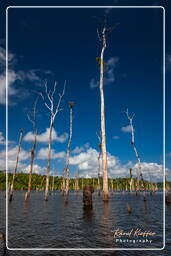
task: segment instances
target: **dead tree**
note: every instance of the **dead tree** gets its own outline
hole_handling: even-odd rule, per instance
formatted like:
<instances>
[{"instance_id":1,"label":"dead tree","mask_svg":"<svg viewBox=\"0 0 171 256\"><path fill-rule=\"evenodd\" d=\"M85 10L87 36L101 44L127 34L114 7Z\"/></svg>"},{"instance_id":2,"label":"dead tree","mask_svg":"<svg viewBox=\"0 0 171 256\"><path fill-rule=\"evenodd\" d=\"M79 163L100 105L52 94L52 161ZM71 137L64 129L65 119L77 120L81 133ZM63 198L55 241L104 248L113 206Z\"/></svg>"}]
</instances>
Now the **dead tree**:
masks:
<instances>
[{"instance_id":1,"label":"dead tree","mask_svg":"<svg viewBox=\"0 0 171 256\"><path fill-rule=\"evenodd\" d=\"M78 194L79 186L79 175L78 170L75 174L75 188L76 194Z\"/></svg>"},{"instance_id":2,"label":"dead tree","mask_svg":"<svg viewBox=\"0 0 171 256\"><path fill-rule=\"evenodd\" d=\"M108 202L109 198L108 179L108 170L107 161L106 142L105 123L105 111L104 92L103 88L104 86L104 52L106 48L107 44L106 45L108 35L109 35L118 24L118 23L112 27L107 27L106 16L99 24L99 29L98 27L97 32L98 38L102 46L101 49L100 57L97 58L98 63L100 67L100 82L99 87L100 91L101 107L101 136L102 141L101 145L102 159L103 179L103 200Z\"/></svg>"},{"instance_id":3,"label":"dead tree","mask_svg":"<svg viewBox=\"0 0 171 256\"><path fill-rule=\"evenodd\" d=\"M133 188L133 179L132 172L132 168L130 168L130 183L129 181L130 188L130 192L132 192Z\"/></svg>"},{"instance_id":4,"label":"dead tree","mask_svg":"<svg viewBox=\"0 0 171 256\"><path fill-rule=\"evenodd\" d=\"M141 165L141 160L135 145L134 136L133 117L134 119L135 113L131 118L128 112L128 108L125 112L126 115L129 121L131 129L131 133L132 137L131 144L135 153L138 163L139 174L137 175L138 191L139 189L139 176L142 182L143 190L144 188L145 190L143 177Z\"/></svg>"},{"instance_id":5,"label":"dead tree","mask_svg":"<svg viewBox=\"0 0 171 256\"><path fill-rule=\"evenodd\" d=\"M167 183L166 175L165 177L165 201L167 205L171 204L170 195L169 191L170 193L170 187L168 181Z\"/></svg>"},{"instance_id":6,"label":"dead tree","mask_svg":"<svg viewBox=\"0 0 171 256\"><path fill-rule=\"evenodd\" d=\"M81 187L83 191L84 185L84 179L82 178Z\"/></svg>"},{"instance_id":7,"label":"dead tree","mask_svg":"<svg viewBox=\"0 0 171 256\"><path fill-rule=\"evenodd\" d=\"M101 188L100 181L100 177L101 163L100 164L101 158L102 145L101 132L99 136L98 133L96 133L99 141L98 148L99 148L98 161L98 194L100 197Z\"/></svg>"},{"instance_id":8,"label":"dead tree","mask_svg":"<svg viewBox=\"0 0 171 256\"><path fill-rule=\"evenodd\" d=\"M70 116L70 131L68 143L67 148L66 160L65 173L66 180L65 189L66 198L66 202L68 201L69 191L69 186L70 172L69 167L70 153L70 149L72 137L72 129L73 113L73 107L75 103L73 102L69 102Z\"/></svg>"},{"instance_id":9,"label":"dead tree","mask_svg":"<svg viewBox=\"0 0 171 256\"><path fill-rule=\"evenodd\" d=\"M55 178L53 173L52 182L52 193L54 190L54 180Z\"/></svg>"},{"instance_id":10,"label":"dead tree","mask_svg":"<svg viewBox=\"0 0 171 256\"><path fill-rule=\"evenodd\" d=\"M10 190L9 201L11 202L13 198L14 183L15 183L16 174L18 167L19 160L19 156L21 148L21 146L23 135L23 130L21 127L20 132L18 147L17 154L16 163L14 171L11 185Z\"/></svg>"},{"instance_id":11,"label":"dead tree","mask_svg":"<svg viewBox=\"0 0 171 256\"><path fill-rule=\"evenodd\" d=\"M63 94L59 94L59 99L57 104L55 108L54 105L54 97L56 90L56 83L55 81L52 93L50 89L49 92L47 88L47 84L45 81L45 92L47 100L45 98L42 93L40 94L43 100L46 107L50 112L50 124L49 128L48 145L48 160L47 169L46 180L45 195L44 200L47 201L48 201L49 182L50 171L51 153L52 135L53 128L56 115L62 110L60 108L61 102L65 92L65 88L66 82L64 83L64 87L62 93Z\"/></svg>"},{"instance_id":12,"label":"dead tree","mask_svg":"<svg viewBox=\"0 0 171 256\"><path fill-rule=\"evenodd\" d=\"M28 186L28 190L25 195L25 199L26 201L29 197L30 198L31 185L32 179L33 164L34 162L35 152L37 141L37 136L36 119L36 109L38 98L38 96L34 104L33 110L31 114L32 115L28 115L28 120L32 123L33 133L34 138L33 143L31 150L31 157L30 164L29 177Z\"/></svg>"}]
</instances>

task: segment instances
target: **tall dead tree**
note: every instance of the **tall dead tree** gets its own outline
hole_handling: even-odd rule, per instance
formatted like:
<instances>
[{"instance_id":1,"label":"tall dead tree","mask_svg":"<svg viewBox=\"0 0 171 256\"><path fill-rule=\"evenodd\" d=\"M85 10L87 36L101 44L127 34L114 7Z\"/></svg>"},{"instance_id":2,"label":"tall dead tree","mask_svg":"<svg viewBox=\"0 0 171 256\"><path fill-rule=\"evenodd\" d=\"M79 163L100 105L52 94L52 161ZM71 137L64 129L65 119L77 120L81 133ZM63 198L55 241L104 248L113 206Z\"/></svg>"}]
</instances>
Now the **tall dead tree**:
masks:
<instances>
[{"instance_id":1,"label":"tall dead tree","mask_svg":"<svg viewBox=\"0 0 171 256\"><path fill-rule=\"evenodd\" d=\"M99 29L98 27L97 32L98 38L101 44L101 50L100 57L97 58L98 63L100 67L100 80L99 87L100 91L101 107L101 133L102 141L101 146L102 158L103 178L103 199L104 201L108 201L109 199L108 180L108 168L107 161L106 142L105 123L105 111L104 92L103 88L104 86L104 66L105 68L104 61L104 52L107 46L106 41L107 43L107 38L108 36L118 24L117 24L112 27L107 28L107 24L106 17L99 23Z\"/></svg>"},{"instance_id":2,"label":"tall dead tree","mask_svg":"<svg viewBox=\"0 0 171 256\"><path fill-rule=\"evenodd\" d=\"M32 113L30 114L32 115L28 115L28 120L32 123L33 133L34 138L33 143L31 150L31 157L30 164L29 177L28 186L28 190L25 195L25 199L26 201L29 197L30 198L31 185L32 179L33 164L34 162L35 153L37 141L37 136L36 119L36 109L38 98L38 96L34 104Z\"/></svg>"},{"instance_id":3,"label":"tall dead tree","mask_svg":"<svg viewBox=\"0 0 171 256\"><path fill-rule=\"evenodd\" d=\"M45 89L46 99L45 97L42 93L40 94L42 98L47 109L49 110L50 114L50 122L48 138L48 162L47 166L46 183L44 200L47 201L48 201L49 182L50 171L51 153L52 135L53 128L56 115L62 110L60 108L61 102L65 92L65 88L66 82L64 83L64 87L61 95L59 92L59 98L56 107L54 107L54 97L56 90L56 83L55 81L54 86L52 91L52 93L50 89L48 92L47 86L47 82L45 82Z\"/></svg>"},{"instance_id":4,"label":"tall dead tree","mask_svg":"<svg viewBox=\"0 0 171 256\"><path fill-rule=\"evenodd\" d=\"M78 193L79 187L79 175L78 170L75 174L75 187L76 195Z\"/></svg>"},{"instance_id":5,"label":"tall dead tree","mask_svg":"<svg viewBox=\"0 0 171 256\"><path fill-rule=\"evenodd\" d=\"M133 123L133 119L135 115L134 113L131 118L130 114L129 116L128 108L125 112L126 115L129 121L130 125L132 138L131 140L131 144L135 153L138 163L138 168L139 172L137 176L137 181L138 191L139 189L139 178L140 176L140 181L141 179L143 189L145 189L145 185L142 172L141 164L141 160L135 145L134 130Z\"/></svg>"},{"instance_id":6,"label":"tall dead tree","mask_svg":"<svg viewBox=\"0 0 171 256\"><path fill-rule=\"evenodd\" d=\"M54 181L55 177L53 173L52 182L52 193L54 190Z\"/></svg>"},{"instance_id":7,"label":"tall dead tree","mask_svg":"<svg viewBox=\"0 0 171 256\"><path fill-rule=\"evenodd\" d=\"M98 148L99 148L98 161L98 195L100 196L101 187L100 182L100 177L101 163L100 164L101 158L101 151L102 151L101 149L102 145L101 134L101 132L99 136L98 133L96 133L99 141Z\"/></svg>"},{"instance_id":8,"label":"tall dead tree","mask_svg":"<svg viewBox=\"0 0 171 256\"><path fill-rule=\"evenodd\" d=\"M66 202L68 201L69 191L69 187L70 171L69 167L70 153L70 149L72 137L72 129L73 113L73 107L75 103L73 102L69 102L70 116L70 130L68 143L67 147L66 162L65 171L66 183L65 188L66 198Z\"/></svg>"},{"instance_id":9,"label":"tall dead tree","mask_svg":"<svg viewBox=\"0 0 171 256\"><path fill-rule=\"evenodd\" d=\"M133 181L132 168L130 168L130 182L129 180L130 192L134 191L133 190Z\"/></svg>"},{"instance_id":10,"label":"tall dead tree","mask_svg":"<svg viewBox=\"0 0 171 256\"><path fill-rule=\"evenodd\" d=\"M21 148L21 146L23 135L23 130L21 127L20 132L18 147L17 154L16 163L13 175L12 182L10 188L9 201L11 202L13 198L14 183L15 183L16 174L18 167L19 160L19 156Z\"/></svg>"}]
</instances>

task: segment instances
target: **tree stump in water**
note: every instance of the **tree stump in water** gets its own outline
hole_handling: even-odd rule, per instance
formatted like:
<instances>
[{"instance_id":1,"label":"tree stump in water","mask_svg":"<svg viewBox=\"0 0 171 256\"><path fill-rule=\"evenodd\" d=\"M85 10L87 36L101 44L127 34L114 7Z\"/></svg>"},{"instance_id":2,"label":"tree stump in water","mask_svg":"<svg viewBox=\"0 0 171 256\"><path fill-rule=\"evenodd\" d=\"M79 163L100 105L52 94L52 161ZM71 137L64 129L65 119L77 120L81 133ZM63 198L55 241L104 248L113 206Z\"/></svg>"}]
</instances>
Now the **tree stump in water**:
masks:
<instances>
[{"instance_id":1,"label":"tree stump in water","mask_svg":"<svg viewBox=\"0 0 171 256\"><path fill-rule=\"evenodd\" d=\"M5 234L4 233L0 233L0 255L5 256L7 252L6 243L5 238Z\"/></svg>"},{"instance_id":2,"label":"tree stump in water","mask_svg":"<svg viewBox=\"0 0 171 256\"><path fill-rule=\"evenodd\" d=\"M85 208L92 208L93 204L92 199L92 194L94 191L93 187L91 186L85 186L83 189L83 204Z\"/></svg>"},{"instance_id":3,"label":"tree stump in water","mask_svg":"<svg viewBox=\"0 0 171 256\"><path fill-rule=\"evenodd\" d=\"M171 204L171 202L169 192L166 192L166 194L165 198L166 204Z\"/></svg>"}]
</instances>

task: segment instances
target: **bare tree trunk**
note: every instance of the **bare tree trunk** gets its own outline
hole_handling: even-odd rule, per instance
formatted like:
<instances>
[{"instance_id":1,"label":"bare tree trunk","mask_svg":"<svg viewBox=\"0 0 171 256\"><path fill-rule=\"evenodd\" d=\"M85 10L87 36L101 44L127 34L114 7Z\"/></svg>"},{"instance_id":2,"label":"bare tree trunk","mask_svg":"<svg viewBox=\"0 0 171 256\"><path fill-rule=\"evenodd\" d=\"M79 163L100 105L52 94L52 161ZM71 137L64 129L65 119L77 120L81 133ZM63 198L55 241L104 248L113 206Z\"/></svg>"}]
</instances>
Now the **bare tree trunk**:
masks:
<instances>
[{"instance_id":1,"label":"bare tree trunk","mask_svg":"<svg viewBox=\"0 0 171 256\"><path fill-rule=\"evenodd\" d=\"M49 184L50 168L51 155L51 151L52 135L53 124L53 120L51 117L50 127L49 136L48 151L48 161L47 168L46 181L45 194L45 198L44 196L45 201L48 201L48 198Z\"/></svg>"},{"instance_id":2,"label":"bare tree trunk","mask_svg":"<svg viewBox=\"0 0 171 256\"><path fill-rule=\"evenodd\" d=\"M38 98L37 96L37 99L35 101L32 113L31 112L31 117L29 114L28 117L29 120L32 124L34 136L34 139L31 151L30 169L29 173L28 190L25 195L25 199L26 201L29 197L30 198L31 185L32 177L33 166L35 154L35 151L37 142L37 138L36 121L36 108L39 96Z\"/></svg>"},{"instance_id":3,"label":"bare tree trunk","mask_svg":"<svg viewBox=\"0 0 171 256\"><path fill-rule=\"evenodd\" d=\"M62 176L61 185L61 190L62 196L64 196L65 186L65 176L64 178L65 172L65 168L64 168Z\"/></svg>"},{"instance_id":4,"label":"bare tree trunk","mask_svg":"<svg viewBox=\"0 0 171 256\"><path fill-rule=\"evenodd\" d=\"M36 145L36 135L37 137L36 132L34 136L34 141L33 146L31 150L31 155L30 168L29 177L28 186L28 190L25 195L25 199L26 201L29 197L30 199L31 184L32 180L32 176L33 166L35 153Z\"/></svg>"},{"instance_id":5,"label":"bare tree trunk","mask_svg":"<svg viewBox=\"0 0 171 256\"><path fill-rule=\"evenodd\" d=\"M63 91L62 94L59 94L59 99L57 105L54 110L54 95L56 91L56 81L54 85L53 91L50 90L48 93L47 85L47 81L45 84L45 88L46 96L48 100L49 104L45 99L45 98L41 92L40 95L42 98L46 107L50 112L50 129L49 133L48 150L48 158L47 171L46 180L45 195L44 197L45 201L48 201L49 182L50 170L51 152L52 135L52 131L55 119L56 116L61 109L60 108L61 102L65 92L65 88L66 82L65 80Z\"/></svg>"},{"instance_id":6,"label":"bare tree trunk","mask_svg":"<svg viewBox=\"0 0 171 256\"><path fill-rule=\"evenodd\" d=\"M82 177L82 187L81 185L82 189L83 190L84 185L84 181Z\"/></svg>"},{"instance_id":7,"label":"bare tree trunk","mask_svg":"<svg viewBox=\"0 0 171 256\"><path fill-rule=\"evenodd\" d=\"M106 144L105 125L105 113L104 94L103 88L104 78L104 61L103 59L104 55L104 51L106 47L106 37L105 35L106 29L104 26L102 33L102 46L100 60L100 89L101 107L101 132L102 146L101 144L102 158L103 176L103 199L104 201L108 201L109 200L108 181L108 172L107 161Z\"/></svg>"},{"instance_id":8,"label":"bare tree trunk","mask_svg":"<svg viewBox=\"0 0 171 256\"><path fill-rule=\"evenodd\" d=\"M72 137L72 129L73 111L74 102L70 102L69 104L70 112L70 134L67 148L66 163L66 169L65 167L66 175L66 185L65 189L66 197L66 202L68 201L69 191L69 180L70 176L69 178L70 174L69 165L70 152L70 148Z\"/></svg>"},{"instance_id":9,"label":"bare tree trunk","mask_svg":"<svg viewBox=\"0 0 171 256\"><path fill-rule=\"evenodd\" d=\"M52 184L52 193L54 190L54 175L53 173Z\"/></svg>"},{"instance_id":10,"label":"bare tree trunk","mask_svg":"<svg viewBox=\"0 0 171 256\"><path fill-rule=\"evenodd\" d=\"M18 148L16 161L16 165L14 170L13 177L10 189L9 201L11 202L13 198L13 194L15 179L18 166L19 159L19 155L20 153L22 140L23 134L23 130L21 127L20 132L20 134Z\"/></svg>"},{"instance_id":11,"label":"bare tree trunk","mask_svg":"<svg viewBox=\"0 0 171 256\"><path fill-rule=\"evenodd\" d=\"M132 189L133 183L132 172L132 168L130 168L130 183L129 181L130 188L130 192L132 192L133 188Z\"/></svg>"},{"instance_id":12,"label":"bare tree trunk","mask_svg":"<svg viewBox=\"0 0 171 256\"><path fill-rule=\"evenodd\" d=\"M98 162L98 195L100 196L101 189L100 182L100 171L101 167L100 163L101 153L101 142L99 145L99 149Z\"/></svg>"},{"instance_id":13,"label":"bare tree trunk","mask_svg":"<svg viewBox=\"0 0 171 256\"><path fill-rule=\"evenodd\" d=\"M75 175L75 186L76 196L78 193L79 188L78 179L78 171Z\"/></svg>"}]
</instances>

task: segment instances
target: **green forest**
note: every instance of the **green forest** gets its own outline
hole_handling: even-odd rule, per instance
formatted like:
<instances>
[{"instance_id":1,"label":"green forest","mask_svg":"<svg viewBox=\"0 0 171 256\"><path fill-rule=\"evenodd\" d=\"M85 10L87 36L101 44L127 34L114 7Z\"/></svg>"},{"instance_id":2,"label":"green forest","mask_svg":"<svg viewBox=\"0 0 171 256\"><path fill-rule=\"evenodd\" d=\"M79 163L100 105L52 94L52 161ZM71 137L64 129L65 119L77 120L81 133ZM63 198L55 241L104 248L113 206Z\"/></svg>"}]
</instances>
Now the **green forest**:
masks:
<instances>
[{"instance_id":1,"label":"green forest","mask_svg":"<svg viewBox=\"0 0 171 256\"><path fill-rule=\"evenodd\" d=\"M108 179L109 189L110 190L120 191L125 190L129 190L130 178L119 178L115 179ZM28 183L29 175L25 173L18 173L16 175L14 189L17 190L27 190L28 186ZM32 184L31 189L34 190L42 190L45 188L46 176L47 175L40 175L33 173L32 176ZM90 185L94 187L94 189L97 189L98 185L98 179L96 178L78 178L78 189L82 190L85 185ZM49 188L51 191L52 187L52 185L54 190L61 190L62 177L55 176L54 179L54 187L52 184L53 184L53 176L50 176L50 183ZM5 190L6 188L6 173L2 171L0 171L0 190ZM152 186L152 185L156 185L156 184L148 182L149 181L144 181L146 191L147 190L151 190ZM70 181L70 190L75 190L75 186L76 180L75 178L71 178ZM11 184L12 180L12 173L8 173L8 184ZM162 183L161 183L157 183L157 188L162 191L163 185ZM102 189L103 180L102 176L100 179L101 187ZM134 182L136 182L136 179L134 179ZM171 186L171 182L169 182L170 184Z\"/></svg>"}]
</instances>

